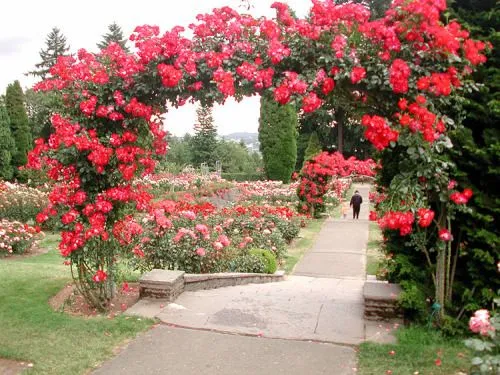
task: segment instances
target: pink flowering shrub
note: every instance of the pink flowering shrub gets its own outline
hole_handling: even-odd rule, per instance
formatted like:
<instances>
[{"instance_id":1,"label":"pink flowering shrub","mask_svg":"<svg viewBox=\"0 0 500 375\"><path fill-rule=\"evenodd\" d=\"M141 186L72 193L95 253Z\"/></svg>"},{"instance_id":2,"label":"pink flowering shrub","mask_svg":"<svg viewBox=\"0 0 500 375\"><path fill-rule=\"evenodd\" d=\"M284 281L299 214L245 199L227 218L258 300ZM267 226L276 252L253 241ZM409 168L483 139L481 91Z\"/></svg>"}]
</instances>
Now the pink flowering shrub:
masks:
<instances>
[{"instance_id":1,"label":"pink flowering shrub","mask_svg":"<svg viewBox=\"0 0 500 375\"><path fill-rule=\"evenodd\" d=\"M469 321L469 327L472 332L480 335L480 338L473 338L465 341L465 345L470 348L475 352L475 356L472 360L472 366L470 374L496 375L500 373L500 337L498 333L500 329L500 316L495 312L491 317L488 310L482 309L476 311ZM498 298L496 301L497 306L500 301Z\"/></svg>"},{"instance_id":2,"label":"pink flowering shrub","mask_svg":"<svg viewBox=\"0 0 500 375\"><path fill-rule=\"evenodd\" d=\"M6 219L0 219L0 257L15 254L22 254L29 251L40 237L39 233L40 233L39 229L17 221L10 221Z\"/></svg>"},{"instance_id":3,"label":"pink flowering shrub","mask_svg":"<svg viewBox=\"0 0 500 375\"><path fill-rule=\"evenodd\" d=\"M5 182L0 182L0 217L5 219L23 222L30 222L34 223L36 215L49 204L48 193L45 193L40 190L20 184L16 184Z\"/></svg>"},{"instance_id":4,"label":"pink flowering shrub","mask_svg":"<svg viewBox=\"0 0 500 375\"><path fill-rule=\"evenodd\" d=\"M267 250L273 254L278 260L282 260L286 252L286 243L297 236L300 226L298 217L294 212L283 207L261 206L239 206L219 210L207 203L201 205L182 202L162 201L156 203L155 208L141 222L144 231L125 240L137 249L133 255L138 269L149 270L154 268L171 269L179 269L193 273L221 272L238 270L242 272L243 264L256 265L248 256L243 263L239 258L249 255L249 249L256 248ZM259 267L250 269L255 271ZM137 252L140 246L141 252Z\"/></svg>"}]
</instances>

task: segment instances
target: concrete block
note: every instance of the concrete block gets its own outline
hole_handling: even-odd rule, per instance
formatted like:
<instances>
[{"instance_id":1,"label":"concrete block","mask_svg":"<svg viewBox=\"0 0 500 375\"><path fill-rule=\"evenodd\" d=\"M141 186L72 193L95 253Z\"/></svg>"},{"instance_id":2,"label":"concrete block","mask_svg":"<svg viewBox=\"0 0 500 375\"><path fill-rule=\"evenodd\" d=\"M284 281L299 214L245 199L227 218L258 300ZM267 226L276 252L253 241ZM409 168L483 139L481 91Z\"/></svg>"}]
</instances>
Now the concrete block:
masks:
<instances>
[{"instance_id":1,"label":"concrete block","mask_svg":"<svg viewBox=\"0 0 500 375\"><path fill-rule=\"evenodd\" d=\"M184 271L165 270L155 269L143 275L140 280L140 298L148 298L163 299L170 302L175 300L184 290Z\"/></svg>"}]
</instances>

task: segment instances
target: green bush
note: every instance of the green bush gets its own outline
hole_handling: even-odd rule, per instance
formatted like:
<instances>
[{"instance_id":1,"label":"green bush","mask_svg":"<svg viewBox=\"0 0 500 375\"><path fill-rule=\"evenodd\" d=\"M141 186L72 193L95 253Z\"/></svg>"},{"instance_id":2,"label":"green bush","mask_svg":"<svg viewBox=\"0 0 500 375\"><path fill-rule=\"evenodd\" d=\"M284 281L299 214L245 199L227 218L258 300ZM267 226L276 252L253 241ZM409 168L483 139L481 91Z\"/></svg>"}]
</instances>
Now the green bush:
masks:
<instances>
[{"instance_id":1,"label":"green bush","mask_svg":"<svg viewBox=\"0 0 500 375\"><path fill-rule=\"evenodd\" d=\"M266 273L266 264L264 259L262 256L247 254L248 255L243 255L235 258L229 262L229 272L255 273Z\"/></svg>"},{"instance_id":2,"label":"green bush","mask_svg":"<svg viewBox=\"0 0 500 375\"><path fill-rule=\"evenodd\" d=\"M252 249L248 252L252 255L260 257L264 262L265 264L265 270L264 272L268 274L272 274L276 272L277 268L276 256L270 251L265 249Z\"/></svg>"},{"instance_id":3,"label":"green bush","mask_svg":"<svg viewBox=\"0 0 500 375\"><path fill-rule=\"evenodd\" d=\"M259 181L264 180L264 175L261 173L231 173L223 172L221 176L222 178L226 180L239 182L250 181Z\"/></svg>"}]
</instances>

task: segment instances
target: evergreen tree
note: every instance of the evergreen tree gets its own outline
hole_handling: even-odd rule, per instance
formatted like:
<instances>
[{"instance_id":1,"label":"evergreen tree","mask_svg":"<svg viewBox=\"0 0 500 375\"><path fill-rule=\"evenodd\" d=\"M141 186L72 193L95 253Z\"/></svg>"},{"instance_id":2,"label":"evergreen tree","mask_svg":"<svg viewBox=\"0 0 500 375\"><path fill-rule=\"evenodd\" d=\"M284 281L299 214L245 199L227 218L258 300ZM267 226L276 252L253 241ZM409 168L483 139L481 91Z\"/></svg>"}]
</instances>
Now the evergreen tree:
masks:
<instances>
[{"instance_id":1,"label":"evergreen tree","mask_svg":"<svg viewBox=\"0 0 500 375\"><path fill-rule=\"evenodd\" d=\"M216 149L218 144L217 137L217 131L214 125L212 113L212 107L199 105L196 111L197 117L197 124L195 124L195 135L191 138L190 143L192 155L192 163L197 167L202 163L206 163L209 167L214 168L217 157Z\"/></svg>"},{"instance_id":2,"label":"evergreen tree","mask_svg":"<svg viewBox=\"0 0 500 375\"><path fill-rule=\"evenodd\" d=\"M310 160L315 156L321 152L322 150L321 144L319 140L318 135L316 131L315 131L310 135L307 147L304 154L304 163L309 160Z\"/></svg>"},{"instance_id":3,"label":"evergreen tree","mask_svg":"<svg viewBox=\"0 0 500 375\"><path fill-rule=\"evenodd\" d=\"M8 180L12 179L14 170L12 164L12 155L15 151L15 145L14 140L11 133L10 126L10 120L7 113L3 100L0 100L0 179L4 180Z\"/></svg>"},{"instance_id":4,"label":"evergreen tree","mask_svg":"<svg viewBox=\"0 0 500 375\"><path fill-rule=\"evenodd\" d=\"M36 70L26 73L29 75L33 75L44 79L48 76L50 68L56 63L58 57L68 54L69 48L66 43L67 43L66 37L62 33L57 27L54 27L48 35L46 39L46 49L42 49L39 53L41 60L41 62L35 65Z\"/></svg>"},{"instance_id":5,"label":"evergreen tree","mask_svg":"<svg viewBox=\"0 0 500 375\"><path fill-rule=\"evenodd\" d=\"M25 91L25 98L26 108L28 116L30 129L32 130L33 139L41 138L48 139L48 138L52 132L52 126L50 120L52 114L63 110L63 104L60 92L42 92L40 91L36 92L31 89Z\"/></svg>"},{"instance_id":6,"label":"evergreen tree","mask_svg":"<svg viewBox=\"0 0 500 375\"><path fill-rule=\"evenodd\" d=\"M21 87L19 81L16 80L13 84L8 85L6 93L5 102L8 115L10 119L10 128L15 142L16 150L12 157L14 167L19 167L25 165L27 161L27 153L31 148L31 143L32 141L28 118L24 104L24 95Z\"/></svg>"},{"instance_id":7,"label":"evergreen tree","mask_svg":"<svg viewBox=\"0 0 500 375\"><path fill-rule=\"evenodd\" d=\"M292 105L281 106L273 100L262 96L261 103L259 125L259 132L260 150L262 154L265 173L268 179L275 180L279 180L288 183L295 166L297 155L297 145L296 136L298 121L296 110Z\"/></svg>"},{"instance_id":8,"label":"evergreen tree","mask_svg":"<svg viewBox=\"0 0 500 375\"><path fill-rule=\"evenodd\" d=\"M459 213L453 223L454 230L455 246L464 246L456 271L459 282L455 287L456 293L462 297L468 310L483 308L489 304L500 287L500 280L498 276L497 263L499 258L500 236L498 224L500 220L500 142L500 73L500 6L496 0L455 0L451 5L452 14L458 17L458 21L471 30L471 37L491 42L494 48L486 63L475 74L474 80L484 83L479 92L468 94L464 110L467 115L461 128L452 135L453 146L451 157L458 169L457 179L461 185L471 187L475 193L467 205L473 210Z\"/></svg>"},{"instance_id":9,"label":"evergreen tree","mask_svg":"<svg viewBox=\"0 0 500 375\"><path fill-rule=\"evenodd\" d=\"M97 44L98 48L102 50L106 48L109 44L113 42L118 44L127 52L129 52L129 48L126 45L127 40L124 36L121 27L114 22L108 26L108 33L102 36L102 41Z\"/></svg>"}]
</instances>

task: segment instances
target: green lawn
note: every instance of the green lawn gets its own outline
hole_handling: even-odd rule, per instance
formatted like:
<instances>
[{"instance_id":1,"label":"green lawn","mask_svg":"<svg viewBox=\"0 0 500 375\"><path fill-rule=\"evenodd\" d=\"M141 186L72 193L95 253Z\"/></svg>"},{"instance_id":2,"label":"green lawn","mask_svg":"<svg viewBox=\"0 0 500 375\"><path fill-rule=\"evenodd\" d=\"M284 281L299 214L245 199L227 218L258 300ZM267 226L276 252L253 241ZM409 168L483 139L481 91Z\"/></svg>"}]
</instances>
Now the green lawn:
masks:
<instances>
[{"instance_id":1,"label":"green lawn","mask_svg":"<svg viewBox=\"0 0 500 375\"><path fill-rule=\"evenodd\" d=\"M382 234L380 229L377 223L371 222L369 225L369 234L367 248L367 252L366 273L369 275L374 275L377 273L378 267L380 261L383 256L379 249L382 242Z\"/></svg>"},{"instance_id":2,"label":"green lawn","mask_svg":"<svg viewBox=\"0 0 500 375\"><path fill-rule=\"evenodd\" d=\"M444 338L439 332L421 327L400 328L396 333L398 344L386 344L362 343L359 348L359 356L358 375L388 374L399 375L450 375L467 374L470 366L470 356L461 339Z\"/></svg>"},{"instance_id":3,"label":"green lawn","mask_svg":"<svg viewBox=\"0 0 500 375\"><path fill-rule=\"evenodd\" d=\"M55 249L57 239L55 235L48 235L41 245L51 247L49 253L37 256L15 259L0 259L0 357L31 362L35 366L27 373L40 374L81 374L106 359L112 356L114 349L128 339L135 337L137 333L151 327L154 321L121 316L110 320L106 317L85 318L75 317L53 311L48 303L49 298L54 295L70 281L69 267L62 265L63 261Z\"/></svg>"},{"instance_id":4,"label":"green lawn","mask_svg":"<svg viewBox=\"0 0 500 375\"><path fill-rule=\"evenodd\" d=\"M326 217L318 219L313 219L309 222L307 227L301 229L299 235L289 247L287 253L285 257L285 262L284 269L289 275L293 270L297 262L301 259L305 252L309 250L312 246L322 226L326 219Z\"/></svg>"}]
</instances>

